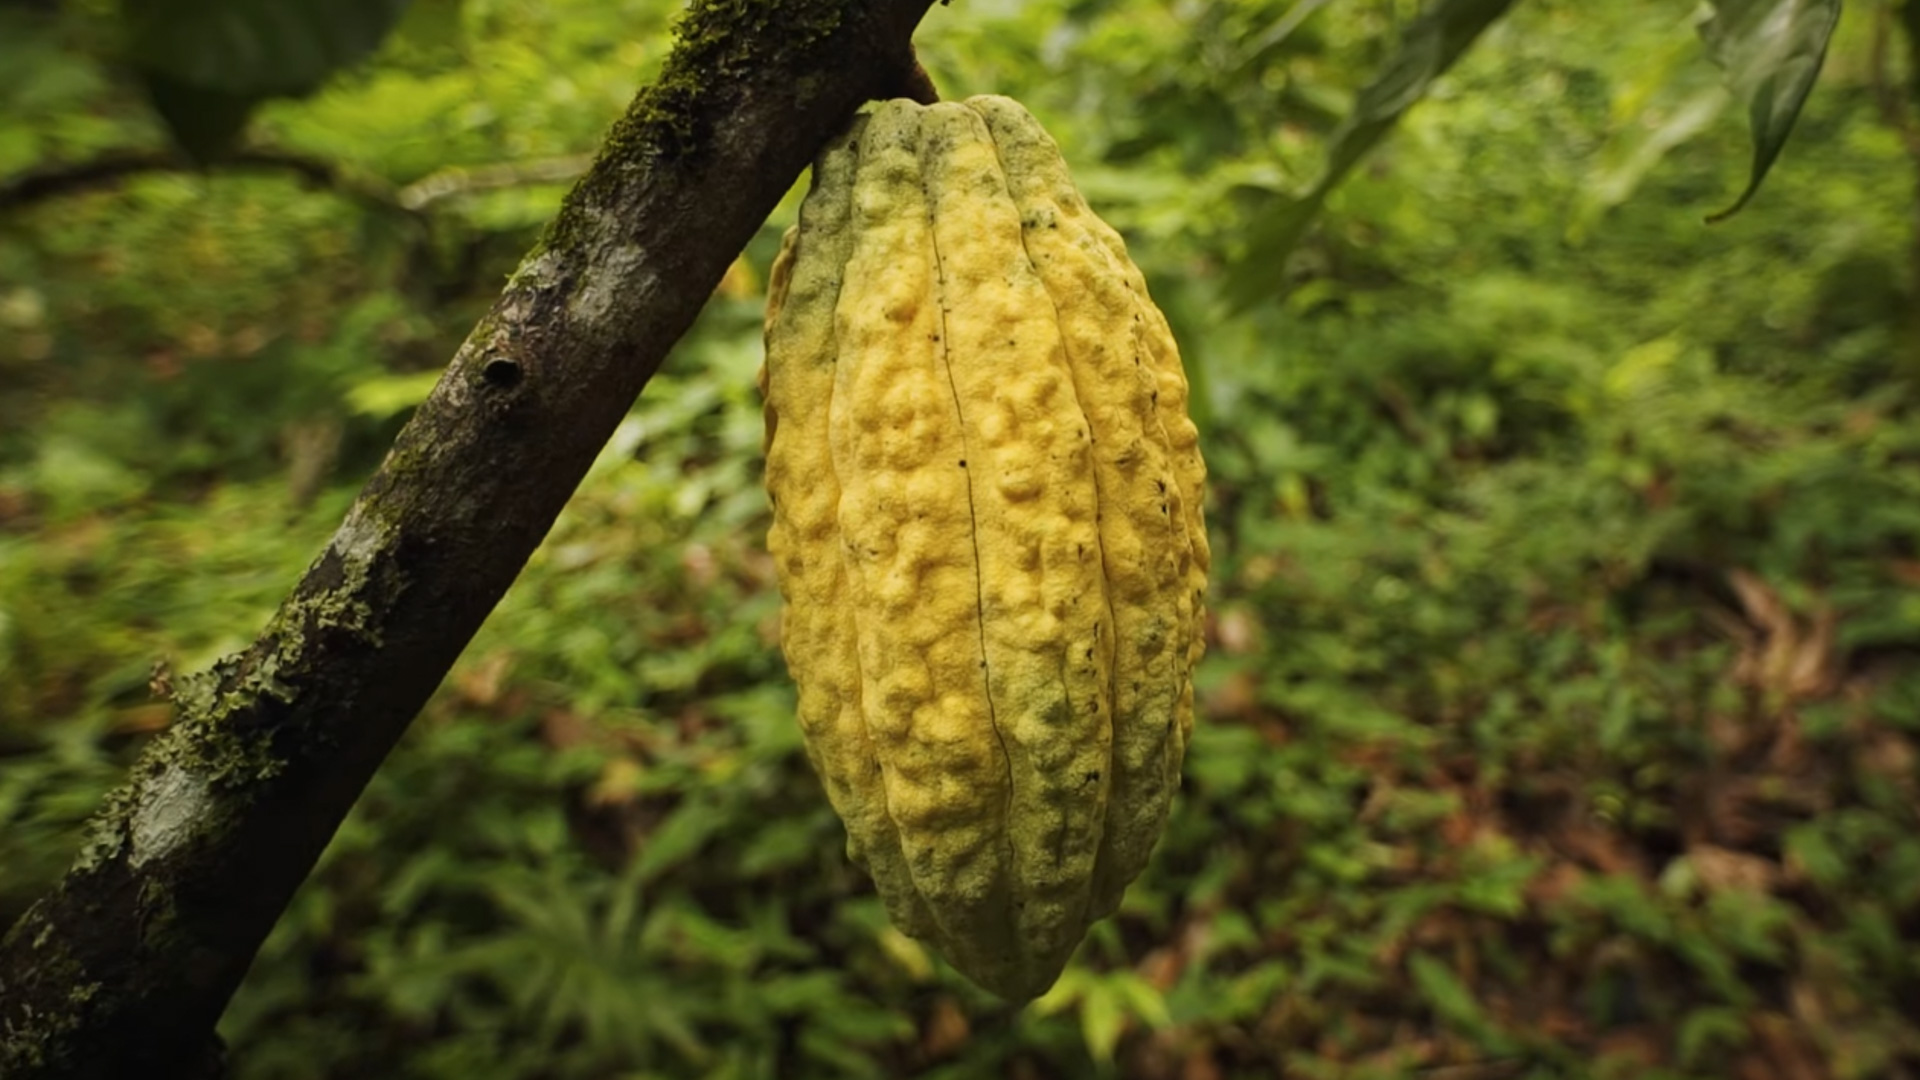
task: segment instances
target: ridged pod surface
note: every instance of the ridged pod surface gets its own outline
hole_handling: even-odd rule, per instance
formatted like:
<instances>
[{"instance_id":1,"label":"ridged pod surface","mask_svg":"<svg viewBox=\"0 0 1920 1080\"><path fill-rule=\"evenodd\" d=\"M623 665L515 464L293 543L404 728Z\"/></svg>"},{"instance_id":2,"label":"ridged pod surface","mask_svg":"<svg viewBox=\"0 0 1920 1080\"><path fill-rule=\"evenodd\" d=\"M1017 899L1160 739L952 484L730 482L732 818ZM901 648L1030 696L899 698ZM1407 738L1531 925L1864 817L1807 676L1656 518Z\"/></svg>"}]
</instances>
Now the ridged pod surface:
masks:
<instances>
[{"instance_id":1,"label":"ridged pod surface","mask_svg":"<svg viewBox=\"0 0 1920 1080\"><path fill-rule=\"evenodd\" d=\"M1202 608L1209 554L1200 508L1204 473L1177 348L1119 236L1089 211L1052 140L1020 105L1002 97L923 106L902 99L879 105L821 153L807 198L770 275L766 336L766 482L774 512L769 541L784 595L783 640L808 753L848 831L848 855L871 874L895 925L935 947L977 984L1015 1001L1035 997L1052 985L1089 925L1113 912L1155 845L1176 786L1192 718L1191 669L1203 650Z\"/></svg>"}]
</instances>

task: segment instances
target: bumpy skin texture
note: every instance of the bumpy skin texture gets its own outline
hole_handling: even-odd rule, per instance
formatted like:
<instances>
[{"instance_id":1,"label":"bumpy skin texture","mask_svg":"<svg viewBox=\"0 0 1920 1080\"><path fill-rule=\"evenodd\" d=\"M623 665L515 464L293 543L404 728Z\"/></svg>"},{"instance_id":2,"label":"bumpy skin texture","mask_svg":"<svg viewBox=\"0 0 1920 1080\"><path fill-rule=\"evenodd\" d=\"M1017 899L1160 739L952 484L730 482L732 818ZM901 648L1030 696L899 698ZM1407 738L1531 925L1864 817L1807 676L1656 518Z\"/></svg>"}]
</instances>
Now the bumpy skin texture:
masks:
<instances>
[{"instance_id":1,"label":"bumpy skin texture","mask_svg":"<svg viewBox=\"0 0 1920 1080\"><path fill-rule=\"evenodd\" d=\"M1200 508L1204 471L1176 347L1119 237L1093 214L1074 188L1055 144L1021 106L1001 97L923 107L903 100L881 104L821 153L812 189L773 269L767 308L767 484L775 516L769 539L785 598L783 640L809 755L848 831L848 855L870 872L895 924L938 949L975 982L1011 1000L1034 998L1053 983L1090 923L1111 913L1146 862L1167 815L1192 721L1191 669L1203 650L1202 608L1209 555Z\"/></svg>"}]
</instances>

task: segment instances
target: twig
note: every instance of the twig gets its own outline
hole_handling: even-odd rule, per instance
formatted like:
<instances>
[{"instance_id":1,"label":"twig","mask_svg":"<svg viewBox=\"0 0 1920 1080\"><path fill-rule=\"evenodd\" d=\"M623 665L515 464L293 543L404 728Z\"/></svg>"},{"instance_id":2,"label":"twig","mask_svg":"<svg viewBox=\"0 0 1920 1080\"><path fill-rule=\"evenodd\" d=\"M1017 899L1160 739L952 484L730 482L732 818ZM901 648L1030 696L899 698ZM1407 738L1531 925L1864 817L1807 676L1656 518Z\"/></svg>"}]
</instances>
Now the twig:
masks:
<instances>
[{"instance_id":1,"label":"twig","mask_svg":"<svg viewBox=\"0 0 1920 1080\"><path fill-rule=\"evenodd\" d=\"M436 171L402 188L397 195L398 204L412 210L425 210L436 202L477 192L541 184L551 184L573 180L587 170L591 163L589 155L569 155L523 162L510 162L478 166L452 167Z\"/></svg>"},{"instance_id":2,"label":"twig","mask_svg":"<svg viewBox=\"0 0 1920 1080\"><path fill-rule=\"evenodd\" d=\"M410 215L414 212L402 203L390 185L326 160L282 149L256 147L239 150L208 169L175 152L162 149L131 149L111 151L84 161L43 166L0 180L0 211L18 209L36 202L108 187L136 175L164 172L290 172L304 181L381 210Z\"/></svg>"}]
</instances>

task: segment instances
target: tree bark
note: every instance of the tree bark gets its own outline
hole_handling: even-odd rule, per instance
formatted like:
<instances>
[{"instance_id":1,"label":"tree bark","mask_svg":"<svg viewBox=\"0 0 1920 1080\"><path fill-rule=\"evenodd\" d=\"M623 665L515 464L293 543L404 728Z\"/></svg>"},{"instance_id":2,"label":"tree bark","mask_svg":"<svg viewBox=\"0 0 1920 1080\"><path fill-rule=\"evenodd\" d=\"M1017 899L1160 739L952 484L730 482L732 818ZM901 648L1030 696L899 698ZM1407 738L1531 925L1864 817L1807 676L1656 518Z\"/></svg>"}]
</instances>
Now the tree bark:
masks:
<instances>
[{"instance_id":1,"label":"tree bark","mask_svg":"<svg viewBox=\"0 0 1920 1080\"><path fill-rule=\"evenodd\" d=\"M660 80L635 99L543 238L466 341L331 539L251 647L179 685L176 724L155 740L96 817L74 866L0 941L0 1075L12 1079L189 1076L206 1070L213 1028L262 941L375 770L530 556L628 407L693 320L730 263L816 152L864 100L919 89L908 39L930 0L696 0Z\"/></svg>"}]
</instances>

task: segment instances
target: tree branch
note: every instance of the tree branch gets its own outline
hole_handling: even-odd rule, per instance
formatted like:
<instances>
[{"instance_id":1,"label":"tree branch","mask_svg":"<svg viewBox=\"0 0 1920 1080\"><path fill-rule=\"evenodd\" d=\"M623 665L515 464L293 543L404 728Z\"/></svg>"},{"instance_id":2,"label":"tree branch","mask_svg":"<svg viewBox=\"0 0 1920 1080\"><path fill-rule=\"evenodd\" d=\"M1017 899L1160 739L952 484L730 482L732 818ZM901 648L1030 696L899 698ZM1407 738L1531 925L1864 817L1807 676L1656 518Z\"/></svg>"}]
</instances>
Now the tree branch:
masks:
<instances>
[{"instance_id":1,"label":"tree branch","mask_svg":"<svg viewBox=\"0 0 1920 1080\"><path fill-rule=\"evenodd\" d=\"M132 176L158 172L207 172L212 170L170 149L124 149L109 151L87 160L34 168L0 180L0 212L18 209L39 201L108 187ZM382 211L412 216L416 208L404 204L395 191L382 181L351 171L334 162L286 150L262 147L240 149L220 159L212 168L222 172L291 172L304 182L331 191Z\"/></svg>"},{"instance_id":2,"label":"tree branch","mask_svg":"<svg viewBox=\"0 0 1920 1080\"><path fill-rule=\"evenodd\" d=\"M398 202L410 210L422 210L439 201L478 192L540 184L558 183L573 180L587 169L592 160L584 155L570 155L527 161L506 162L480 166L457 166L441 169L407 185L397 193Z\"/></svg>"},{"instance_id":3,"label":"tree branch","mask_svg":"<svg viewBox=\"0 0 1920 1080\"><path fill-rule=\"evenodd\" d=\"M638 97L491 311L474 329L332 538L252 646L179 686L177 723L156 739L98 816L72 869L0 942L0 1073L11 1080L186 1076L204 1060L213 1027L268 931L375 770L541 540L598 451L745 244L818 149L863 101L906 85L913 64L908 39L930 0L791 0L753 5L751 20L735 0L696 0L660 80Z\"/></svg>"}]
</instances>

